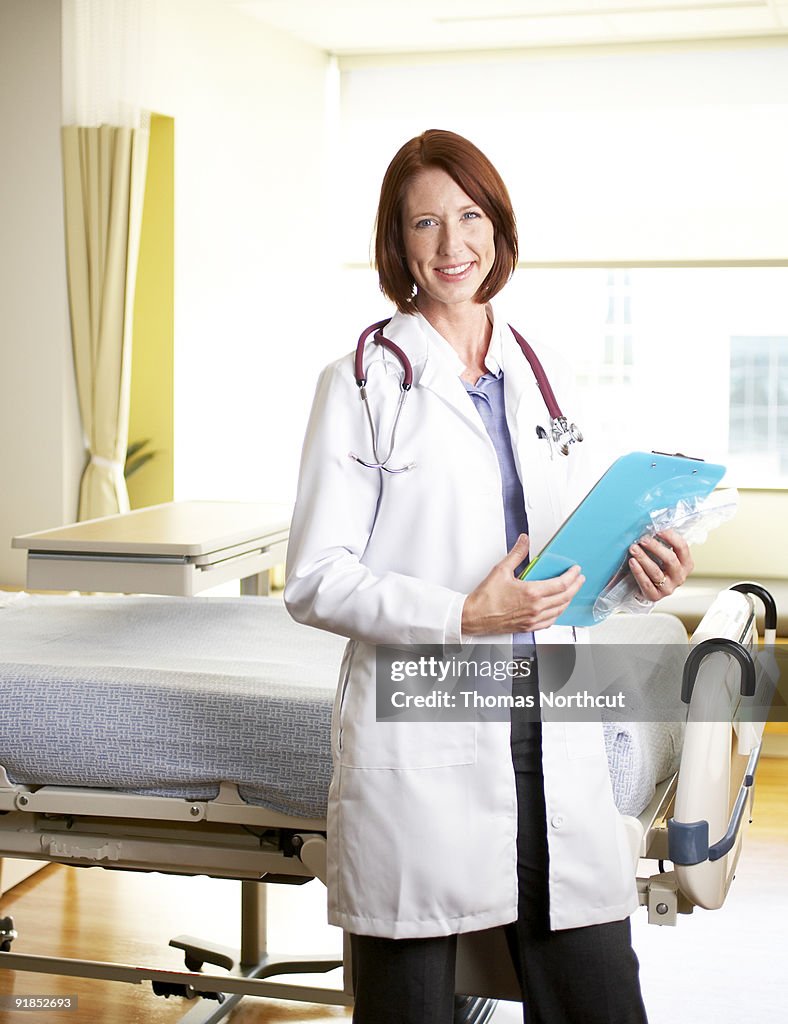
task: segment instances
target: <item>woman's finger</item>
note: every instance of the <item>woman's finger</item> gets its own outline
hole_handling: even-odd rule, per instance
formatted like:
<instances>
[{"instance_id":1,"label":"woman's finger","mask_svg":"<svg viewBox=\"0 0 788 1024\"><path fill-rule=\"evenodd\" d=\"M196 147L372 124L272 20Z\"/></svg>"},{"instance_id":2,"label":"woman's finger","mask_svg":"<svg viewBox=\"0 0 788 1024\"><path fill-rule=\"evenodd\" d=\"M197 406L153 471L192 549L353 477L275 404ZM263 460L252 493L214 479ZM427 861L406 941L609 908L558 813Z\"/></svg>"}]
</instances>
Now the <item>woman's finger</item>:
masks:
<instances>
[{"instance_id":1,"label":"woman's finger","mask_svg":"<svg viewBox=\"0 0 788 1024\"><path fill-rule=\"evenodd\" d=\"M577 581L581 574L581 569L579 565L574 565L559 576L544 580L533 581L529 580L519 581L520 586L529 588L536 596L547 596L560 595L577 585Z\"/></svg>"},{"instance_id":2,"label":"woman's finger","mask_svg":"<svg viewBox=\"0 0 788 1024\"><path fill-rule=\"evenodd\" d=\"M644 549L648 555L652 560L662 564L663 568L667 565L674 566L679 564L679 560L676 553L673 548L661 540L651 536L645 536L638 541L638 546Z\"/></svg>"},{"instance_id":3,"label":"woman's finger","mask_svg":"<svg viewBox=\"0 0 788 1024\"><path fill-rule=\"evenodd\" d=\"M646 575L660 592L662 597L683 584L694 567L689 547L685 539L676 530L665 530L655 537L645 536L632 549L633 556L638 560Z\"/></svg>"},{"instance_id":4,"label":"woman's finger","mask_svg":"<svg viewBox=\"0 0 788 1024\"><path fill-rule=\"evenodd\" d=\"M656 583L665 575L663 568L663 561L657 561L657 553L647 549L646 545L650 542L648 538L644 538L630 546L630 554L637 564L646 578ZM665 548L665 556L667 557L667 548Z\"/></svg>"},{"instance_id":5,"label":"woman's finger","mask_svg":"<svg viewBox=\"0 0 788 1024\"><path fill-rule=\"evenodd\" d=\"M680 564L688 575L694 568L694 564L689 546L685 539L677 530L670 529L660 532L657 536L664 539L670 546L672 551Z\"/></svg>"},{"instance_id":6,"label":"woman's finger","mask_svg":"<svg viewBox=\"0 0 788 1024\"><path fill-rule=\"evenodd\" d=\"M631 557L629 561L629 567L643 595L651 601L656 601L670 593L675 589L675 585L668 574L664 572L652 561L653 569L646 570L637 557Z\"/></svg>"},{"instance_id":7,"label":"woman's finger","mask_svg":"<svg viewBox=\"0 0 788 1024\"><path fill-rule=\"evenodd\" d=\"M530 602L527 607L521 610L516 631L529 631L545 628L550 625L564 612L584 583L586 578L581 574L574 578L569 586L559 594L549 594Z\"/></svg>"},{"instance_id":8,"label":"woman's finger","mask_svg":"<svg viewBox=\"0 0 788 1024\"><path fill-rule=\"evenodd\" d=\"M529 538L527 534L520 534L512 548L499 564L503 568L510 573L514 572L527 556L529 551Z\"/></svg>"}]
</instances>

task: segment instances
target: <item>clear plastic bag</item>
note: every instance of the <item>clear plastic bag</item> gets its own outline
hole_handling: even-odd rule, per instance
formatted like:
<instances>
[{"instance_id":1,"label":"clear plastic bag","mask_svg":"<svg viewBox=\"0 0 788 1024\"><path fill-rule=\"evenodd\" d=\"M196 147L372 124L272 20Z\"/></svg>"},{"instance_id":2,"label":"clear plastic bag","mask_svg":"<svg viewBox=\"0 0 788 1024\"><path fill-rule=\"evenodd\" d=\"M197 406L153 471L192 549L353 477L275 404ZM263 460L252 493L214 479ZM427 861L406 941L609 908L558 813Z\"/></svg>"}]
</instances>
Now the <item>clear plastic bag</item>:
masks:
<instances>
[{"instance_id":1,"label":"clear plastic bag","mask_svg":"<svg viewBox=\"0 0 788 1024\"><path fill-rule=\"evenodd\" d=\"M710 531L733 518L738 508L738 492L731 488L713 492L709 497L681 501L675 506L656 510L651 513L651 525L644 530L643 535L654 535L666 529L676 530L690 545L702 544L707 538ZM615 612L648 613L655 604L644 596L629 569L627 556L620 568L596 600L593 610L593 618L598 622L605 619Z\"/></svg>"}]
</instances>

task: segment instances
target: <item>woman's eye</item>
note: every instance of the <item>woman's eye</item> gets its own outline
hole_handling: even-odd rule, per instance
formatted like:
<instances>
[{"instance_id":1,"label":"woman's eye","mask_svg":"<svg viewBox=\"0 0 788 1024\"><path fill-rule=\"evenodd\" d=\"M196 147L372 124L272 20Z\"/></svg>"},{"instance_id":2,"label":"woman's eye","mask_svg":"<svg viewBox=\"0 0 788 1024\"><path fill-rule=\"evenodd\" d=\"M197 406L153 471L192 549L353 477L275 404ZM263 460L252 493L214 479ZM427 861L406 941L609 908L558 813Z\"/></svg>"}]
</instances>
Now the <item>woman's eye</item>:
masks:
<instances>
[{"instance_id":1,"label":"woman's eye","mask_svg":"<svg viewBox=\"0 0 788 1024\"><path fill-rule=\"evenodd\" d=\"M478 219L483 215L478 211L473 210L471 211L466 211L463 215L463 219Z\"/></svg>"},{"instance_id":2,"label":"woman's eye","mask_svg":"<svg viewBox=\"0 0 788 1024\"><path fill-rule=\"evenodd\" d=\"M431 218L425 218L418 221L415 226L417 229L432 226L436 222Z\"/></svg>"}]
</instances>

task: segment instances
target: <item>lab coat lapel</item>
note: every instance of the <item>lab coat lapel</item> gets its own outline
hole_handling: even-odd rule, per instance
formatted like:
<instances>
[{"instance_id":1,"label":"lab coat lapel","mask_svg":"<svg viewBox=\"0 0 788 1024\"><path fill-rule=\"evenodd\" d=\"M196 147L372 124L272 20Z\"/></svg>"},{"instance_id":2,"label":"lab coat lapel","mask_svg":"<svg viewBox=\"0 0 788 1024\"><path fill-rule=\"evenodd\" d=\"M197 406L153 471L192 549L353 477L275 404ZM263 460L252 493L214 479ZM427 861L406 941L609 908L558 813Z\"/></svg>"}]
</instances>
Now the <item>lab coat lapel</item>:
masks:
<instances>
[{"instance_id":1,"label":"lab coat lapel","mask_svg":"<svg viewBox=\"0 0 788 1024\"><path fill-rule=\"evenodd\" d=\"M549 443L537 436L537 427L549 428L549 415L531 367L508 327L502 324L501 346L507 419L524 494L529 524L530 548L531 557L535 556L548 540L552 530L549 524L560 518L560 496L558 492L557 470Z\"/></svg>"},{"instance_id":2,"label":"lab coat lapel","mask_svg":"<svg viewBox=\"0 0 788 1024\"><path fill-rule=\"evenodd\" d=\"M501 360L504 372L504 388L507 419L515 452L527 441L525 423L528 419L533 419L535 434L537 401L542 401L536 380L528 362L514 339L509 328L506 326L501 330L500 341Z\"/></svg>"},{"instance_id":3,"label":"lab coat lapel","mask_svg":"<svg viewBox=\"0 0 788 1024\"><path fill-rule=\"evenodd\" d=\"M462 365L447 342L433 338L423 329L420 319L414 316L396 315L385 333L407 353L412 362L415 385L430 390L455 413L478 435L489 442L489 437L482 421L460 379Z\"/></svg>"},{"instance_id":4,"label":"lab coat lapel","mask_svg":"<svg viewBox=\"0 0 788 1024\"><path fill-rule=\"evenodd\" d=\"M489 440L489 436L479 415L458 374L452 373L439 356L434 355L426 360L418 380L419 385L431 391L448 406L472 429L483 438Z\"/></svg>"}]
</instances>

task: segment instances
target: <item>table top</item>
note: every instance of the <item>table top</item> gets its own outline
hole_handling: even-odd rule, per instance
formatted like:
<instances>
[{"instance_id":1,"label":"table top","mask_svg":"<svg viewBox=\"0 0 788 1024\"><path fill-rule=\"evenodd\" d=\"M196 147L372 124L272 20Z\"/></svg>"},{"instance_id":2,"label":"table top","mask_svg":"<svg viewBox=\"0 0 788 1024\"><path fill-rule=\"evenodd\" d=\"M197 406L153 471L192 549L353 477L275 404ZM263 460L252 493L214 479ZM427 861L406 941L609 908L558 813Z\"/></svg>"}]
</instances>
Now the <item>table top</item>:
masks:
<instances>
[{"instance_id":1,"label":"table top","mask_svg":"<svg viewBox=\"0 0 788 1024\"><path fill-rule=\"evenodd\" d=\"M96 554L127 554L170 555L192 557L253 543L265 544L286 538L289 530L292 509L285 504L205 501L183 501L157 505L48 530L13 537L12 546L34 552L54 552Z\"/></svg>"}]
</instances>

